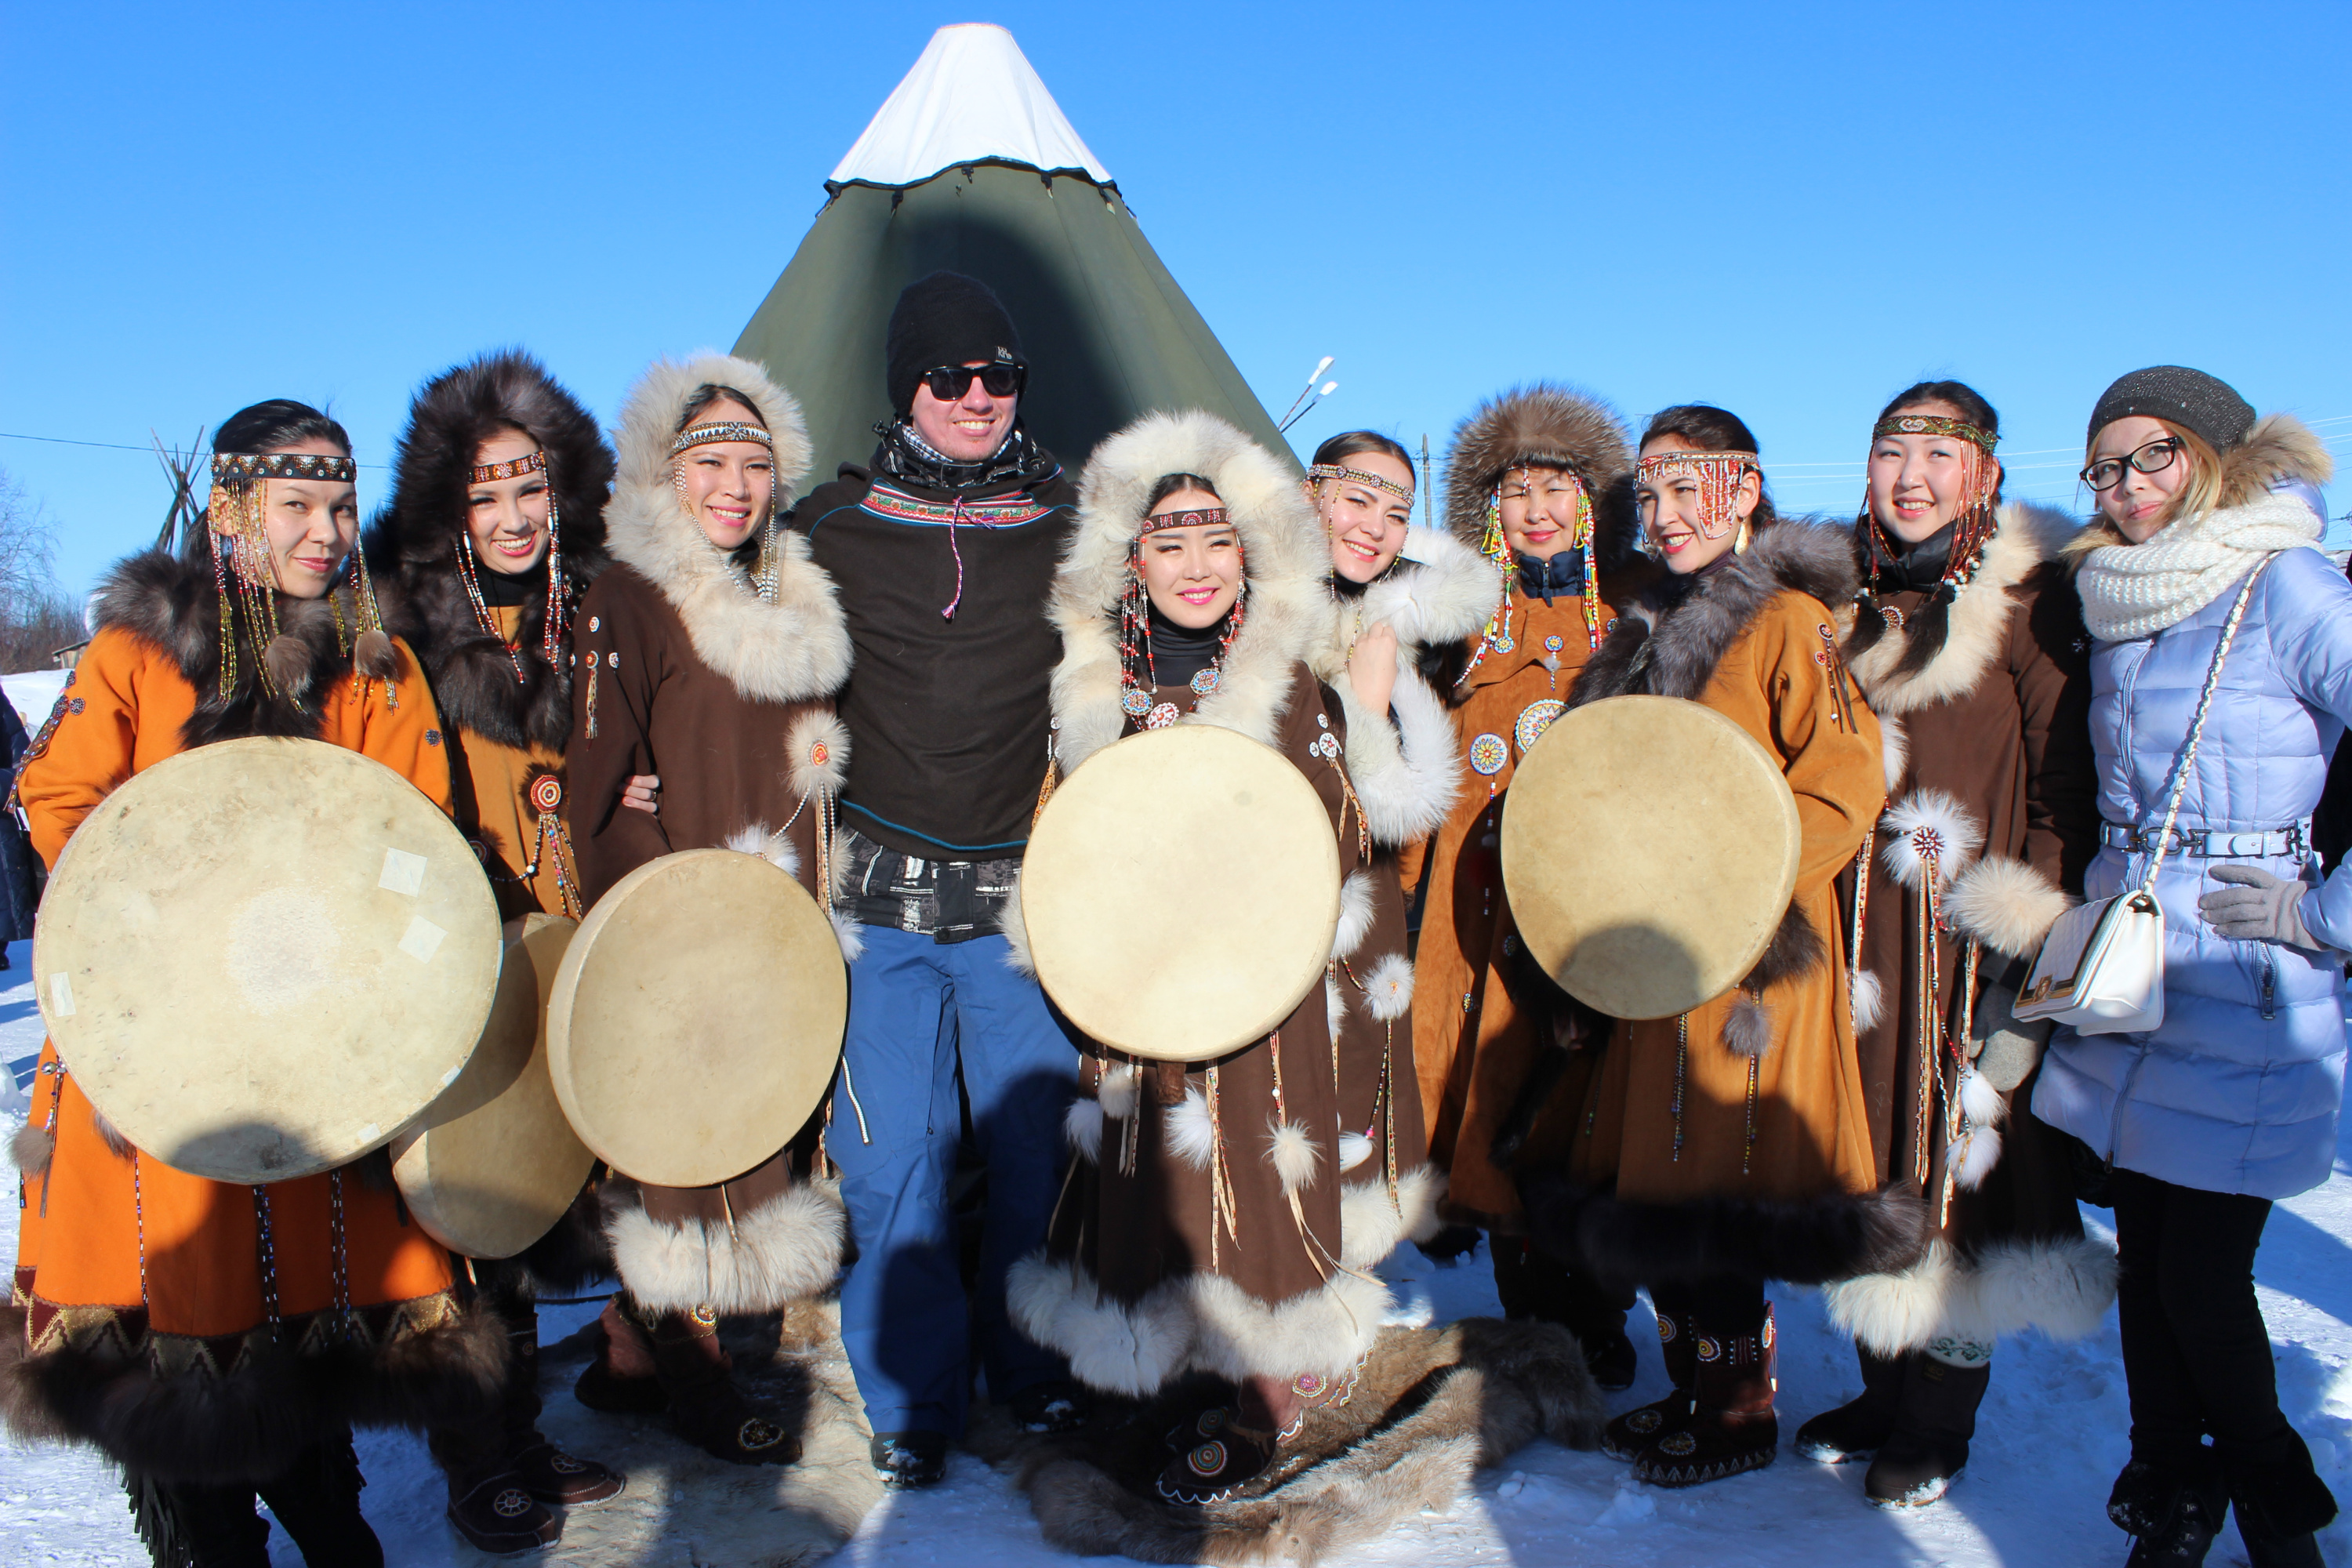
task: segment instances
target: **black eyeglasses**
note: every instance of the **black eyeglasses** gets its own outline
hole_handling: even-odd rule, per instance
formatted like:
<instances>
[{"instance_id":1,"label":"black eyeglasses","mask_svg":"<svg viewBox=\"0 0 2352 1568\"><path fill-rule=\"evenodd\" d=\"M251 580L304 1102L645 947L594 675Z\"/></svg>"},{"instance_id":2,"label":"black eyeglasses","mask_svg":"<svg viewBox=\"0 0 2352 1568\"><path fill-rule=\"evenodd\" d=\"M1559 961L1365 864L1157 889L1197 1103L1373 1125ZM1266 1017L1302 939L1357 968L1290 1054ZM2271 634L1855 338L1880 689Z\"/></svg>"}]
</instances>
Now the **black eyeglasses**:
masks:
<instances>
[{"instance_id":1,"label":"black eyeglasses","mask_svg":"<svg viewBox=\"0 0 2352 1568\"><path fill-rule=\"evenodd\" d=\"M953 365L934 368L924 373L921 378L936 398L945 402L961 402L976 376L988 395L997 397L1013 396L1025 385L1025 366L1000 361L979 366Z\"/></svg>"},{"instance_id":2,"label":"black eyeglasses","mask_svg":"<svg viewBox=\"0 0 2352 1568\"><path fill-rule=\"evenodd\" d=\"M2115 487L2123 478L2126 466L2144 474L2161 471L2173 464L2184 445L2179 437L2168 436L2147 443L2120 458L2111 458L2095 461L2082 470L2079 477L2095 492L2103 492Z\"/></svg>"}]
</instances>

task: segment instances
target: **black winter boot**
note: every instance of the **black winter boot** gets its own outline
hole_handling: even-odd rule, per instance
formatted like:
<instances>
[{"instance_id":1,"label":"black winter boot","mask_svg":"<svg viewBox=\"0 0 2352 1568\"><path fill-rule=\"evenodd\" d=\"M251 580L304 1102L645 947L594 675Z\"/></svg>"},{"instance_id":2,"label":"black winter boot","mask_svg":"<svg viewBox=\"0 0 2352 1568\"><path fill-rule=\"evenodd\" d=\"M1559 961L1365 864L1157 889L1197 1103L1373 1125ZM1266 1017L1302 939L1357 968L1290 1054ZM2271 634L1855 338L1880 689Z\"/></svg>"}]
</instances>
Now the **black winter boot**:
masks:
<instances>
[{"instance_id":1,"label":"black winter boot","mask_svg":"<svg viewBox=\"0 0 2352 1568\"><path fill-rule=\"evenodd\" d=\"M2314 1533L2334 1521L2337 1510L2332 1492L2316 1474L2303 1439L2290 1427L2284 1427L2275 1436L2247 1450L2225 1454L2223 1464L2225 1480L2252 1568L2320 1568L2323 1563Z\"/></svg>"},{"instance_id":2,"label":"black winter boot","mask_svg":"<svg viewBox=\"0 0 2352 1568\"><path fill-rule=\"evenodd\" d=\"M2228 1510L2228 1495L2210 1451L2206 1451L2185 1470L2137 1458L2127 1464L2112 1489L2107 1510L2110 1519L2135 1540L2126 1568L2197 1568L2204 1563Z\"/></svg>"},{"instance_id":3,"label":"black winter boot","mask_svg":"<svg viewBox=\"0 0 2352 1568\"><path fill-rule=\"evenodd\" d=\"M384 1568L381 1543L362 1513L359 1498L365 1485L348 1432L308 1448L282 1475L258 1486L258 1492L278 1524L299 1549L307 1568Z\"/></svg>"},{"instance_id":4,"label":"black winter boot","mask_svg":"<svg viewBox=\"0 0 2352 1568\"><path fill-rule=\"evenodd\" d=\"M1906 1362L1900 1400L1892 1432L1878 1449L1865 1478L1865 1494L1875 1506L1889 1508L1926 1506L1940 1499L1967 1462L1977 1411L1989 1384L1990 1363L1971 1368L1957 1367L1916 1351Z\"/></svg>"},{"instance_id":5,"label":"black winter boot","mask_svg":"<svg viewBox=\"0 0 2352 1568\"><path fill-rule=\"evenodd\" d=\"M1907 1357L1883 1357L1856 1342L1856 1350L1864 1382L1863 1393L1847 1404L1811 1417L1799 1428L1794 1446L1799 1457L1822 1463L1840 1464L1870 1458L1893 1432L1904 1386Z\"/></svg>"}]
</instances>

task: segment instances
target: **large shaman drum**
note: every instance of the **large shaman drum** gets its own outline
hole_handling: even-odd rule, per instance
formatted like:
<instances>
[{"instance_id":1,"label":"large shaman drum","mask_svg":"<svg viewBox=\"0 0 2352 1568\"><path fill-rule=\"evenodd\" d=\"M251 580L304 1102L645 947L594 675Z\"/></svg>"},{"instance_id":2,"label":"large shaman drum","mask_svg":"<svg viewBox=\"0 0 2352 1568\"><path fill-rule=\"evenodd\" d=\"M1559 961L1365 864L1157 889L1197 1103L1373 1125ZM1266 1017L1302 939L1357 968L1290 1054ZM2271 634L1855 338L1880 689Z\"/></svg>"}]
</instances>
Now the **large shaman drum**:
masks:
<instances>
[{"instance_id":1,"label":"large shaman drum","mask_svg":"<svg viewBox=\"0 0 2352 1568\"><path fill-rule=\"evenodd\" d=\"M497 902L476 857L446 816L404 777L357 752L316 741L250 737L203 746L142 770L107 797L75 831L49 884L37 931L34 963L43 1016L60 1056L95 1107L136 1147L182 1172L236 1184L276 1182L330 1170L384 1144L461 1074L490 1011L501 959Z\"/></svg>"},{"instance_id":2,"label":"large shaman drum","mask_svg":"<svg viewBox=\"0 0 2352 1568\"><path fill-rule=\"evenodd\" d=\"M827 1093L840 1053L846 1016L847 978L838 938L825 913L796 879L758 855L705 847L660 857L622 878L590 910L562 957L550 1000L547 1026L551 1075L564 1113L584 1143L617 1172L644 1182L673 1187L705 1186L740 1176L770 1158L799 1131Z\"/></svg>"},{"instance_id":3,"label":"large shaman drum","mask_svg":"<svg viewBox=\"0 0 2352 1568\"><path fill-rule=\"evenodd\" d=\"M512 1257L542 1237L564 1214L588 1178L595 1158L574 1132L562 1108L550 1076L544 1024L557 970L578 926L571 920L534 912L506 927L505 957L491 1016L464 1071L392 1145L394 1175L415 1220L433 1237L463 1255L485 1259Z\"/></svg>"},{"instance_id":4,"label":"large shaman drum","mask_svg":"<svg viewBox=\"0 0 2352 1568\"><path fill-rule=\"evenodd\" d=\"M1793 796L1775 759L1732 720L1694 701L1643 695L1609 699L1570 710L1556 720L1517 767L1506 797L1500 845L1504 879L1519 937L1545 971L1575 997L1612 1016L1639 1020L1677 1016L1726 993L1752 970L1777 930L1794 889L1801 836Z\"/></svg>"},{"instance_id":5,"label":"large shaman drum","mask_svg":"<svg viewBox=\"0 0 2352 1568\"><path fill-rule=\"evenodd\" d=\"M1031 954L1043 988L1071 1022L1095 1041L1137 1057L1174 1061L1207 1060L1247 1045L1278 1026L1324 975L1339 919L1339 853L1328 815L1311 784L1280 752L1225 728L1189 722L1125 738L1087 760L1053 793L1024 852L1020 902Z\"/></svg>"}]
</instances>

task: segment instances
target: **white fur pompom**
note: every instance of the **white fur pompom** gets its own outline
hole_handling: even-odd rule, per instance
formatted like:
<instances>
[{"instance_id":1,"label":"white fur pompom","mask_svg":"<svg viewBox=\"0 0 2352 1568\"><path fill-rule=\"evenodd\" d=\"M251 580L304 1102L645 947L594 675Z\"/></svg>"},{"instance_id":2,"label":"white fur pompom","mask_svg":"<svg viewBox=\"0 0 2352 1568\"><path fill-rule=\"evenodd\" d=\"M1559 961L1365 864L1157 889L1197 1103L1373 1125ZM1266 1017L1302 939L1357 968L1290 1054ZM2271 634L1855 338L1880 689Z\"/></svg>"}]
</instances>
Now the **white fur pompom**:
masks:
<instances>
[{"instance_id":1,"label":"white fur pompom","mask_svg":"<svg viewBox=\"0 0 2352 1568\"><path fill-rule=\"evenodd\" d=\"M1366 1005L1374 1018L1391 1022L1406 1016L1411 1011L1415 974L1412 962L1402 953L1389 953L1378 960L1365 979Z\"/></svg>"},{"instance_id":2,"label":"white fur pompom","mask_svg":"<svg viewBox=\"0 0 2352 1568\"><path fill-rule=\"evenodd\" d=\"M1339 1140L1339 1168L1343 1172L1352 1170L1370 1156L1374 1146L1372 1141L1364 1134L1350 1131L1340 1133Z\"/></svg>"},{"instance_id":3,"label":"white fur pompom","mask_svg":"<svg viewBox=\"0 0 2352 1568\"><path fill-rule=\"evenodd\" d=\"M1726 1018L1722 1030L1723 1042L1735 1054L1743 1058L1755 1058L1763 1057L1770 1047L1772 1025L1769 1009L1756 997L1743 991L1738 993Z\"/></svg>"},{"instance_id":4,"label":"white fur pompom","mask_svg":"<svg viewBox=\"0 0 2352 1568\"><path fill-rule=\"evenodd\" d=\"M1349 874L1340 889L1339 917L1331 949L1331 957L1336 960L1351 956L1368 934L1374 917L1373 882L1369 873L1360 870Z\"/></svg>"},{"instance_id":5,"label":"white fur pompom","mask_svg":"<svg viewBox=\"0 0 2352 1568\"><path fill-rule=\"evenodd\" d=\"M863 953L863 924L839 910L833 910L829 913L845 963L854 964Z\"/></svg>"},{"instance_id":6,"label":"white fur pompom","mask_svg":"<svg viewBox=\"0 0 2352 1568\"><path fill-rule=\"evenodd\" d=\"M1140 1069L1138 1065L1130 1064L1125 1067L1107 1068L1097 1089L1097 1098L1105 1114L1111 1119L1124 1121L1134 1113L1139 1094Z\"/></svg>"},{"instance_id":7,"label":"white fur pompom","mask_svg":"<svg viewBox=\"0 0 2352 1568\"><path fill-rule=\"evenodd\" d=\"M1276 1171L1286 1193L1297 1191L1312 1182L1321 1156L1307 1129L1296 1121L1274 1121L1269 1120L1267 1159Z\"/></svg>"},{"instance_id":8,"label":"white fur pompom","mask_svg":"<svg viewBox=\"0 0 2352 1568\"><path fill-rule=\"evenodd\" d=\"M1327 974L1324 984L1328 1032L1336 1038L1343 1025L1346 1014L1346 1005L1340 981L1334 975Z\"/></svg>"},{"instance_id":9,"label":"white fur pompom","mask_svg":"<svg viewBox=\"0 0 2352 1568\"><path fill-rule=\"evenodd\" d=\"M1167 1111L1164 1134L1169 1152L1196 1170L1208 1170L1215 1152L1215 1130L1204 1092L1198 1089L1188 1089L1185 1099Z\"/></svg>"},{"instance_id":10,"label":"white fur pompom","mask_svg":"<svg viewBox=\"0 0 2352 1568\"><path fill-rule=\"evenodd\" d=\"M1008 946L1003 959L1007 967L1023 975L1034 978L1035 972L1030 948L1022 902L1019 873L1016 868L1009 894L996 919L996 931L1006 938Z\"/></svg>"},{"instance_id":11,"label":"white fur pompom","mask_svg":"<svg viewBox=\"0 0 2352 1568\"><path fill-rule=\"evenodd\" d=\"M1982 841L1982 830L1958 800L1944 791L1928 789L1916 792L1888 810L1879 826L1888 838L1881 857L1887 872L1903 887L1915 890L1924 886L1928 854L1934 853L1938 884L1948 884L1973 857Z\"/></svg>"},{"instance_id":12,"label":"white fur pompom","mask_svg":"<svg viewBox=\"0 0 2352 1568\"><path fill-rule=\"evenodd\" d=\"M2002 856L1990 856L1967 870L1953 886L1946 901L1948 915L1954 928L2008 957L2024 957L2034 953L2051 925L2075 902L2040 870L2021 860Z\"/></svg>"},{"instance_id":13,"label":"white fur pompom","mask_svg":"<svg viewBox=\"0 0 2352 1568\"><path fill-rule=\"evenodd\" d=\"M1964 1190L1976 1190L1997 1165L2000 1158L2002 1141L1999 1130L1990 1126L1971 1126L1947 1148L1946 1158L1957 1184Z\"/></svg>"},{"instance_id":14,"label":"white fur pompom","mask_svg":"<svg viewBox=\"0 0 2352 1568\"><path fill-rule=\"evenodd\" d=\"M1963 1069L1958 1082L1958 1097L1963 1112L1971 1125L1980 1128L1995 1127L2004 1117L2008 1109L2000 1093L1980 1071L1971 1066Z\"/></svg>"},{"instance_id":15,"label":"white fur pompom","mask_svg":"<svg viewBox=\"0 0 2352 1568\"><path fill-rule=\"evenodd\" d=\"M1066 1139L1074 1151L1090 1163L1097 1162L1105 1119L1102 1106L1097 1100L1082 1095L1072 1101L1066 1113L1064 1126Z\"/></svg>"},{"instance_id":16,"label":"white fur pompom","mask_svg":"<svg viewBox=\"0 0 2352 1568\"><path fill-rule=\"evenodd\" d=\"M757 856L765 858L790 876L798 877L800 858L796 847L787 838L771 830L764 822L756 822L735 830L726 837L721 847L731 851Z\"/></svg>"},{"instance_id":17,"label":"white fur pompom","mask_svg":"<svg viewBox=\"0 0 2352 1568\"><path fill-rule=\"evenodd\" d=\"M1852 973L1851 985L1854 1023L1857 1033L1864 1033L1875 1027L1881 1018L1884 1000L1881 984L1874 973L1864 970Z\"/></svg>"}]
</instances>

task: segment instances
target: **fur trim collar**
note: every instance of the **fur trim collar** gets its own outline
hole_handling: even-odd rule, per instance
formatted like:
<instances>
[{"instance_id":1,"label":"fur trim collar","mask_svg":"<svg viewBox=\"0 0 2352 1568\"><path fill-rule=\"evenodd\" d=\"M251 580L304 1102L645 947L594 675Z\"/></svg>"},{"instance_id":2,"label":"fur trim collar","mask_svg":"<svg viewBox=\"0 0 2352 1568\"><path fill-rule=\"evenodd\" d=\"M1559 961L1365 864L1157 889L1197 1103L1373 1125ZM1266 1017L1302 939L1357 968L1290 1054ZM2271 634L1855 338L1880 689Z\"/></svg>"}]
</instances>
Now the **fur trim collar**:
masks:
<instances>
[{"instance_id":1,"label":"fur trim collar","mask_svg":"<svg viewBox=\"0 0 2352 1568\"><path fill-rule=\"evenodd\" d=\"M1486 559L1448 533L1415 529L1412 546L1423 552L1420 560L1400 557L1391 569L1352 599L1333 593L1328 632L1310 661L1318 678L1328 680L1343 668L1360 629L1386 623L1398 636L1401 659L1411 668L1423 648L1448 647L1475 637L1496 607L1502 589L1496 570Z\"/></svg>"},{"instance_id":2,"label":"fur trim collar","mask_svg":"<svg viewBox=\"0 0 2352 1568\"><path fill-rule=\"evenodd\" d=\"M568 669L549 667L541 649L546 613L543 595L526 600L517 625L517 655L481 630L457 574L455 553L467 521L468 477L481 442L502 431L519 428L539 443L546 456L564 566L573 598L607 563L604 514L615 462L592 416L530 356L511 349L481 357L437 375L417 394L399 445L392 500L369 523L367 546L389 622L417 650L442 715L450 724L520 750L532 743L559 752L568 742L571 715Z\"/></svg>"},{"instance_id":3,"label":"fur trim collar","mask_svg":"<svg viewBox=\"0 0 2352 1568\"><path fill-rule=\"evenodd\" d=\"M1328 636L1331 615L1324 532L1290 469L1230 424L1205 412L1150 413L1097 447L1080 481L1080 510L1049 598L1049 614L1063 640L1064 654L1051 682L1059 762L1066 773L1121 735L1125 728L1115 617L1128 577L1129 555L1153 484L1170 473L1195 473L1213 482L1244 545L1247 597L1244 626L1227 653L1218 689L1188 720L1222 725L1272 745L1293 687L1295 670Z\"/></svg>"},{"instance_id":4,"label":"fur trim collar","mask_svg":"<svg viewBox=\"0 0 2352 1568\"><path fill-rule=\"evenodd\" d=\"M1865 608L1846 638L1845 658L1874 711L1882 715L1907 713L1957 699L1971 691L1998 654L2011 615L2025 594L2021 585L2043 564L2059 561L2065 545L2081 529L2078 521L2054 509L2021 502L2005 503L1975 575L1948 608L1946 634L1940 647L1928 647L1916 623L1894 629Z\"/></svg>"},{"instance_id":5,"label":"fur trim collar","mask_svg":"<svg viewBox=\"0 0 2352 1568\"><path fill-rule=\"evenodd\" d=\"M1827 606L1843 606L1854 596L1859 571L1849 535L1841 530L1784 520L1757 533L1748 550L1695 580L1668 577L1647 590L1623 615L1577 680L1567 700L1570 708L1631 692L1697 700L1707 687L1723 656L1772 599L1783 592L1805 593Z\"/></svg>"},{"instance_id":6,"label":"fur trim collar","mask_svg":"<svg viewBox=\"0 0 2352 1568\"><path fill-rule=\"evenodd\" d=\"M315 739L320 731L318 709L268 697L259 682L253 641L240 637L236 684L229 693L218 690L220 604L210 567L159 550L127 557L110 571L94 598L92 623L99 630L117 627L163 650L199 696L194 712L182 728L183 742L190 748L225 740L257 735ZM352 654L341 648L341 627L358 625L350 592L341 587L318 601L278 597L279 635L268 650L283 689L299 700L352 671ZM402 653L394 643L389 665L367 671L374 679L397 679ZM206 549L200 528L194 548Z\"/></svg>"},{"instance_id":7,"label":"fur trim collar","mask_svg":"<svg viewBox=\"0 0 2352 1568\"><path fill-rule=\"evenodd\" d=\"M714 548L680 508L673 486L671 444L689 396L704 384L719 384L741 393L762 416L774 439L777 496L792 495L808 471L811 451L798 404L756 364L738 357L705 353L685 362L657 361L639 380L624 406L618 435L619 477L605 516L611 555L648 580L678 614L698 658L750 700L780 702L818 698L839 689L850 671L851 644L831 577L813 561L805 537L789 529L777 529L778 591L772 605L759 598L745 569Z\"/></svg>"},{"instance_id":8,"label":"fur trim collar","mask_svg":"<svg viewBox=\"0 0 2352 1568\"><path fill-rule=\"evenodd\" d=\"M1445 521L1454 537L1475 550L1484 535L1487 496L1505 470L1522 462L1572 468L1580 475L1596 506L1633 469L1632 435L1622 418L1603 402L1554 383L1536 383L1513 389L1487 401L1457 426L1446 455Z\"/></svg>"},{"instance_id":9,"label":"fur trim collar","mask_svg":"<svg viewBox=\"0 0 2352 1568\"><path fill-rule=\"evenodd\" d=\"M2272 414L2258 419L2244 442L2223 457L2221 508L2245 506L2269 495L2273 481L2286 478L2322 487L2333 478L2333 459L2321 439L2302 421L2288 414Z\"/></svg>"}]
</instances>

